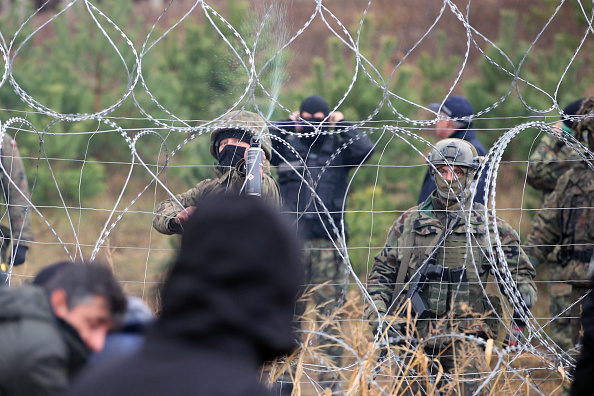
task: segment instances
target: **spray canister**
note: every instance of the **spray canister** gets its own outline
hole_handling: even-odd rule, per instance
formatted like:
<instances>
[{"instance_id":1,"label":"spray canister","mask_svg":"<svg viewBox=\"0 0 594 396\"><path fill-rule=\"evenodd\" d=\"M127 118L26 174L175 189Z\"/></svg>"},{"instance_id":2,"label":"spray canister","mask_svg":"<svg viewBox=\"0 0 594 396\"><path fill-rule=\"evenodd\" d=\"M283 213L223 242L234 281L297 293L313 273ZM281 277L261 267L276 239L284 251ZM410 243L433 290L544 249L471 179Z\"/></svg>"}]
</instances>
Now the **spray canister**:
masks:
<instances>
[{"instance_id":1,"label":"spray canister","mask_svg":"<svg viewBox=\"0 0 594 396\"><path fill-rule=\"evenodd\" d=\"M253 136L250 143L250 147L247 151L246 172L246 195L252 195L261 196L262 190L263 166L263 152L261 148L261 142L259 137Z\"/></svg>"}]
</instances>

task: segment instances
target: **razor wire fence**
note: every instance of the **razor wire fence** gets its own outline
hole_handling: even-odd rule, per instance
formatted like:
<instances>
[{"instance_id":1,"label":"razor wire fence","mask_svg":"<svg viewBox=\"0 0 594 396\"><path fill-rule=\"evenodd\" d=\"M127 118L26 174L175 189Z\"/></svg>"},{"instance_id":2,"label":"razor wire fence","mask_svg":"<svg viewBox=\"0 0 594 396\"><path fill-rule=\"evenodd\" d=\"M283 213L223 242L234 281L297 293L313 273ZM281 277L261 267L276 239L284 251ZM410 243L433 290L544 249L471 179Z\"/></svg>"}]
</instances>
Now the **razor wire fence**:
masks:
<instances>
[{"instance_id":1,"label":"razor wire fence","mask_svg":"<svg viewBox=\"0 0 594 396\"><path fill-rule=\"evenodd\" d=\"M100 259L109 262L129 292L151 298L165 268L177 250L177 239L159 235L151 226L155 204L189 188L199 180L213 176L208 137L228 112L241 109L257 112L271 124L292 114L302 93L294 94L305 81L292 82L291 74L308 60L312 65L307 82L316 93L331 95L331 110L358 115L349 121L375 142L375 154L351 173L343 220L327 230L343 260L346 280L342 299L350 289L366 298L366 277L393 221L416 203L429 152L436 141L433 131L441 115L429 109L424 97L434 89L437 103L456 93L464 93L476 103L472 120L480 138L488 143L488 206L525 237L535 214L540 211L539 194L526 185L526 169L540 138L548 134L558 140L554 123L569 116L562 111L568 100L587 95L592 27L591 3L562 1L550 6L524 47L510 49L514 38L496 40L473 19L488 2L426 1L421 8L409 4L410 16L425 13L426 18L408 26L407 43L379 45L375 28L368 28L368 21L386 12L386 1L355 2L356 16L343 14L339 3L320 0L252 2L246 9L211 1L150 2L153 12L145 12L143 22L121 18L149 9L149 3L140 2L120 13L110 1L75 0L58 2L47 1L34 9L26 1L4 6L0 38L3 71L0 81L0 133L15 138L28 173L31 196L28 202L35 237L26 266L8 268L10 282L22 283L38 269L58 259ZM512 351L483 345L484 341L467 337L466 341L493 351L499 362L482 377L485 384L503 373L531 391L545 394L548 379L558 381L575 363L575 357L566 353L549 336L547 326L558 317L549 316L546 295L551 282L541 273L536 282L543 298L527 319L529 343ZM377 384L369 369L369 359L378 349L377 343L363 355L348 341L359 342L342 334L337 340L348 352L349 366L333 368L358 384ZM559 51L549 33L568 11L579 12L585 22ZM500 274L499 283L510 302L500 324L507 330L512 310L521 305L509 271ZM333 40L332 53L319 59L303 52L303 40L315 41L320 32ZM303 381L316 387L315 373L330 366L313 352L312 364L305 365ZM430 75L432 56L435 69L447 61L451 70L449 78L433 77L434 86L425 87L421 77ZM513 364L518 352L531 355L539 363L528 370ZM211 42L204 52L189 46L208 30ZM582 160L590 160L591 153L572 137L564 137L565 143L582 151ZM360 316L335 319L344 329L363 323ZM548 52L557 57L554 72L541 69ZM314 339L331 337L326 324L314 330ZM320 216L332 217L314 191ZM490 71L484 81L472 80L482 66ZM76 36L89 35L89 46L76 45ZM199 80L191 69L200 67L206 71ZM454 58L443 55L444 47L456 52ZM18 188L8 177L5 188ZM303 187L315 190L315 179ZM384 28L383 38L390 35L390 27ZM346 240L346 224L352 237ZM76 21L85 21L84 30Z\"/></svg>"}]
</instances>

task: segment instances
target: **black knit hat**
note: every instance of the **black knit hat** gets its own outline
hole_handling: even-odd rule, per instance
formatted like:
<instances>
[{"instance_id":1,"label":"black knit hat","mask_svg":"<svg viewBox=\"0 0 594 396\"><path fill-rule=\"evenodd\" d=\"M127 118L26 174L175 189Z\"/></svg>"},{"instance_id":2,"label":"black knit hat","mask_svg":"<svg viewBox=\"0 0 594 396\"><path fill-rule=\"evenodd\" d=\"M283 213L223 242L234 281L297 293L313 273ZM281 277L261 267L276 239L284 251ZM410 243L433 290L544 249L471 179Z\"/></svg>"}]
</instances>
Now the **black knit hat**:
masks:
<instances>
[{"instance_id":1,"label":"black knit hat","mask_svg":"<svg viewBox=\"0 0 594 396\"><path fill-rule=\"evenodd\" d=\"M585 98L581 98L568 104L563 110L564 115L563 116L563 123L571 130L574 124L575 124L575 120L566 117L575 117L578 113L579 110Z\"/></svg>"},{"instance_id":2,"label":"black knit hat","mask_svg":"<svg viewBox=\"0 0 594 396\"><path fill-rule=\"evenodd\" d=\"M324 115L324 117L327 117L330 111L329 105L325 99L320 96L316 95L312 95L303 100L300 108L300 112L307 112L313 115L318 112L322 112Z\"/></svg>"}]
</instances>

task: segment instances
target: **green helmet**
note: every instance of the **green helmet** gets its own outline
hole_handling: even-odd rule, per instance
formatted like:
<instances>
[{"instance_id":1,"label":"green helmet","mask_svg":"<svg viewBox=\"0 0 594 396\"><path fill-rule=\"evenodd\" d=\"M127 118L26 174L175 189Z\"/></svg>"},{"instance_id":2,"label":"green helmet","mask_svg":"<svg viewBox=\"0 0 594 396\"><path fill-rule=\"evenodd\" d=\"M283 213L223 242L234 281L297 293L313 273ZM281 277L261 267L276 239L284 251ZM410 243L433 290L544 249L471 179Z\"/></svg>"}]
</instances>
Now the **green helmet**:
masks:
<instances>
[{"instance_id":1,"label":"green helmet","mask_svg":"<svg viewBox=\"0 0 594 396\"><path fill-rule=\"evenodd\" d=\"M475 147L469 142L465 140L454 138L440 140L428 156L427 162L437 168L443 165L458 166L471 168L475 170L479 168L481 161Z\"/></svg>"},{"instance_id":2,"label":"green helmet","mask_svg":"<svg viewBox=\"0 0 594 396\"><path fill-rule=\"evenodd\" d=\"M481 163L481 157L479 157L475 147L470 143L462 139L450 138L439 141L429 155L427 162L433 166L430 168L431 174L435 176L435 180L438 194L447 207L451 205L455 205L457 201L466 201L470 195L470 189L472 182ZM464 171L464 177L459 179L447 180L440 175L436 175L436 169L445 165L453 166L458 166Z\"/></svg>"},{"instance_id":3,"label":"green helmet","mask_svg":"<svg viewBox=\"0 0 594 396\"><path fill-rule=\"evenodd\" d=\"M211 132L210 147L211 155L218 160L218 147L225 134L232 131L242 132L246 132L250 138L255 135L262 136L262 148L269 160L271 157L271 141L268 135L269 131L265 120L257 114L243 110L239 110L230 112L219 120L217 127ZM241 139L250 142L247 136Z\"/></svg>"}]
</instances>

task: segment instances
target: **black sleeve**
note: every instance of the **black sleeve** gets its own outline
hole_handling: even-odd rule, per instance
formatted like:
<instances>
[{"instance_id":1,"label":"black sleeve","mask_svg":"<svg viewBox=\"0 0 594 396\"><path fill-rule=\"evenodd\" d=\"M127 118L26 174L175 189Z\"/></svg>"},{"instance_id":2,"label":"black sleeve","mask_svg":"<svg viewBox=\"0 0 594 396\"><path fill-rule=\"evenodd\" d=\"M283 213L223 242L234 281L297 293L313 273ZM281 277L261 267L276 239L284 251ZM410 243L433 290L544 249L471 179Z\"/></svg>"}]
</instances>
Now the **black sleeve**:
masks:
<instances>
[{"instance_id":1,"label":"black sleeve","mask_svg":"<svg viewBox=\"0 0 594 396\"><path fill-rule=\"evenodd\" d=\"M374 144L367 134L362 133L359 129L353 128L353 124L343 120L337 124L336 131L340 132L340 136L346 141L353 140L347 147L344 152L344 165L357 166L370 158L374 150Z\"/></svg>"},{"instance_id":2,"label":"black sleeve","mask_svg":"<svg viewBox=\"0 0 594 396\"><path fill-rule=\"evenodd\" d=\"M285 139L287 135L282 131L295 132L295 125L293 121L289 119L278 122L275 126L270 126L269 130L272 135L271 140L273 150L272 155L270 162L272 165L277 166L282 162L281 156L286 158L289 152L290 152L286 145Z\"/></svg>"},{"instance_id":3,"label":"black sleeve","mask_svg":"<svg viewBox=\"0 0 594 396\"><path fill-rule=\"evenodd\" d=\"M575 367L574 375L574 379L570 394L573 396L582 395L592 395L592 379L594 375L594 296L591 290L584 300L582 316L581 320L584 332L582 342L582 348Z\"/></svg>"}]
</instances>

